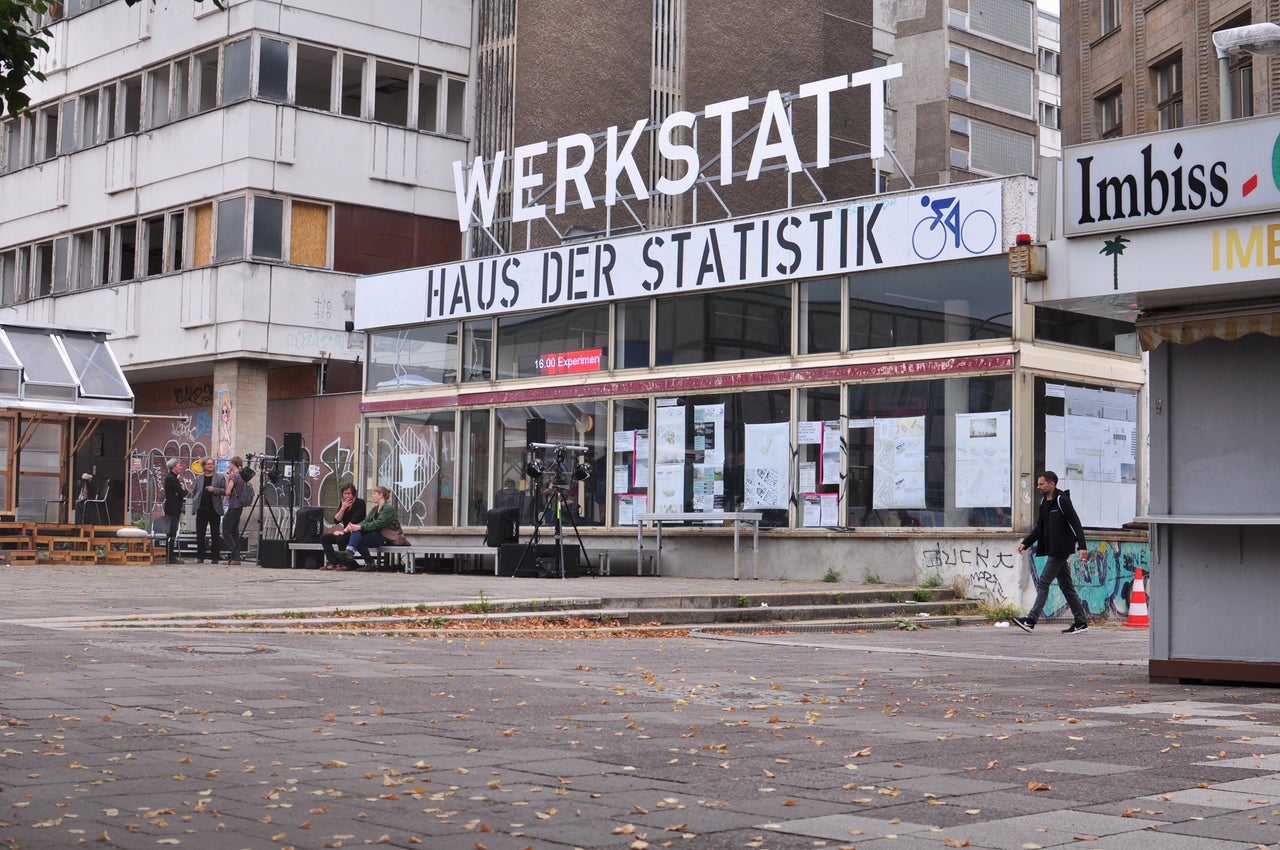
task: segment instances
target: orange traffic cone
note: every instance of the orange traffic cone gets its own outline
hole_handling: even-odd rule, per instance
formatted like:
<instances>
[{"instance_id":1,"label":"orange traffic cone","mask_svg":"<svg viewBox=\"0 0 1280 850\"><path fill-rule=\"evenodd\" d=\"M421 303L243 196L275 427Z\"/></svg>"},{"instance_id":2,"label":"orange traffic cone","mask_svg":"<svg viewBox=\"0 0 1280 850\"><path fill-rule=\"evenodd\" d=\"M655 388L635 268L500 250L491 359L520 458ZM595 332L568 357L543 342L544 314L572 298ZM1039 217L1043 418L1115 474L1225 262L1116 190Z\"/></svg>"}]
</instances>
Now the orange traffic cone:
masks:
<instances>
[{"instance_id":1,"label":"orange traffic cone","mask_svg":"<svg viewBox=\"0 0 1280 850\"><path fill-rule=\"evenodd\" d=\"M1147 600L1141 567L1136 569L1130 596L1128 617L1123 626L1135 628L1149 628L1150 625L1147 606Z\"/></svg>"}]
</instances>

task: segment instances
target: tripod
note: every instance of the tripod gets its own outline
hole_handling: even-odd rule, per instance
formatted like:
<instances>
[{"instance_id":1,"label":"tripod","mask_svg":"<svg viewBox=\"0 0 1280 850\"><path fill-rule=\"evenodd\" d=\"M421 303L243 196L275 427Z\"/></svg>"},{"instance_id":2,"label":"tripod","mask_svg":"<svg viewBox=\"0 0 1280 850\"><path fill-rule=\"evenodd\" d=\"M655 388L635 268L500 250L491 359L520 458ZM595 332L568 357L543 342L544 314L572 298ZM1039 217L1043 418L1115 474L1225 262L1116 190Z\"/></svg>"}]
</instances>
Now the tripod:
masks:
<instances>
[{"instance_id":1,"label":"tripod","mask_svg":"<svg viewBox=\"0 0 1280 850\"><path fill-rule=\"evenodd\" d=\"M511 573L514 578L531 551L536 555L540 529L548 517L553 524L557 561L557 576L562 579L567 578L567 572L564 551L564 530L563 519L566 514L574 531L585 568L587 573L594 575L594 569L591 564L577 524L574 512L565 502L565 492L568 486L556 484L552 487L550 500L544 509L535 513L533 533L517 563L517 568Z\"/></svg>"}]
</instances>

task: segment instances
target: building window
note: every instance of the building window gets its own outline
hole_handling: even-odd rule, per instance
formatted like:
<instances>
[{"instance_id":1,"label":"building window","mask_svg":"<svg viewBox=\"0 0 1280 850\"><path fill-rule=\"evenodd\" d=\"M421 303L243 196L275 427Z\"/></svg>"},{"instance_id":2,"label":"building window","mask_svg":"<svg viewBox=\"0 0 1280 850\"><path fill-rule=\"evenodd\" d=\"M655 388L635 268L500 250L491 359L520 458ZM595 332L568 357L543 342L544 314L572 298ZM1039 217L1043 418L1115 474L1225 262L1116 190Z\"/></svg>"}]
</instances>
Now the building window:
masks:
<instances>
[{"instance_id":1,"label":"building window","mask_svg":"<svg viewBox=\"0 0 1280 850\"><path fill-rule=\"evenodd\" d=\"M1233 58L1229 68L1231 79L1231 95L1233 102L1233 115L1238 118L1254 116L1254 102L1253 69L1252 56L1246 53Z\"/></svg>"},{"instance_id":2,"label":"building window","mask_svg":"<svg viewBox=\"0 0 1280 850\"><path fill-rule=\"evenodd\" d=\"M290 245L289 262L293 264L317 267L328 267L328 259L330 206L325 205L292 200L290 204L289 228L290 234Z\"/></svg>"},{"instance_id":3,"label":"building window","mask_svg":"<svg viewBox=\"0 0 1280 850\"><path fill-rule=\"evenodd\" d=\"M848 388L847 522L848 526L972 526L1005 527L1011 525L1012 492L1007 473L996 475L979 489L972 480L957 480L962 468L958 459L999 458L1006 465L1011 455L1010 433L1013 383L1008 374L853 385ZM882 458L885 443L890 441L914 454L911 474L887 480Z\"/></svg>"},{"instance_id":4,"label":"building window","mask_svg":"<svg viewBox=\"0 0 1280 850\"><path fill-rule=\"evenodd\" d=\"M1036 98L1036 85L1035 72L1029 68L975 51L969 51L969 77L968 96L970 100L995 107L1030 118Z\"/></svg>"},{"instance_id":5,"label":"building window","mask_svg":"<svg viewBox=\"0 0 1280 850\"><path fill-rule=\"evenodd\" d=\"M337 55L334 51L300 43L297 48L295 101L298 106L330 112L334 110L333 97L335 60Z\"/></svg>"},{"instance_id":6,"label":"building window","mask_svg":"<svg viewBox=\"0 0 1280 850\"><path fill-rule=\"evenodd\" d=\"M100 94L96 89L78 97L80 112L79 126L80 130L77 149L84 149L97 143L98 137Z\"/></svg>"},{"instance_id":7,"label":"building window","mask_svg":"<svg viewBox=\"0 0 1280 850\"><path fill-rule=\"evenodd\" d=\"M560 374L567 359L572 355L574 372L602 371L608 367L603 358L609 343L609 311L607 305L595 305L569 310L498 317L497 361L493 376L498 379L530 377Z\"/></svg>"},{"instance_id":8,"label":"building window","mask_svg":"<svg viewBox=\"0 0 1280 850\"><path fill-rule=\"evenodd\" d=\"M651 364L650 351L652 302L648 300L622 302L615 307L615 339L612 365L614 369L648 368Z\"/></svg>"},{"instance_id":9,"label":"building window","mask_svg":"<svg viewBox=\"0 0 1280 850\"><path fill-rule=\"evenodd\" d=\"M369 334L369 361L366 390L394 390L456 383L458 364L458 325L453 322Z\"/></svg>"},{"instance_id":10,"label":"building window","mask_svg":"<svg viewBox=\"0 0 1280 850\"><path fill-rule=\"evenodd\" d=\"M1118 137L1123 133L1122 122L1123 115L1122 108L1122 94L1120 89L1100 97L1095 101L1102 138Z\"/></svg>"},{"instance_id":11,"label":"building window","mask_svg":"<svg viewBox=\"0 0 1280 850\"><path fill-rule=\"evenodd\" d=\"M341 114L350 117L360 117L364 114L362 108L363 100L363 84L365 61L363 57L348 54L344 54L342 58L341 77Z\"/></svg>"},{"instance_id":12,"label":"building window","mask_svg":"<svg viewBox=\"0 0 1280 850\"><path fill-rule=\"evenodd\" d=\"M1120 27L1121 9L1121 0L1100 0L1100 35L1107 35Z\"/></svg>"},{"instance_id":13,"label":"building window","mask_svg":"<svg viewBox=\"0 0 1280 850\"><path fill-rule=\"evenodd\" d=\"M0 253L0 304L8 306L19 302L18 251L10 250Z\"/></svg>"},{"instance_id":14,"label":"building window","mask_svg":"<svg viewBox=\"0 0 1280 850\"><path fill-rule=\"evenodd\" d=\"M978 121L970 121L970 168L975 171L994 175L1033 174L1035 167L1035 151L1036 139L1033 135Z\"/></svg>"},{"instance_id":15,"label":"building window","mask_svg":"<svg viewBox=\"0 0 1280 850\"><path fill-rule=\"evenodd\" d=\"M243 258L245 245L245 197L239 196L217 202L217 209L214 262Z\"/></svg>"},{"instance_id":16,"label":"building window","mask_svg":"<svg viewBox=\"0 0 1280 850\"><path fill-rule=\"evenodd\" d=\"M438 132L440 124L440 98L442 91L440 74L428 71L420 71L418 78L418 129L427 132Z\"/></svg>"},{"instance_id":17,"label":"building window","mask_svg":"<svg viewBox=\"0 0 1280 850\"><path fill-rule=\"evenodd\" d=\"M216 47L196 54L194 58L192 87L193 109L197 114L214 109L217 105L219 52Z\"/></svg>"},{"instance_id":18,"label":"building window","mask_svg":"<svg viewBox=\"0 0 1280 850\"><path fill-rule=\"evenodd\" d=\"M841 349L841 278L829 278L804 281L797 285L798 289L800 317L799 326L801 336L797 349L799 354L838 353Z\"/></svg>"},{"instance_id":19,"label":"building window","mask_svg":"<svg viewBox=\"0 0 1280 850\"><path fill-rule=\"evenodd\" d=\"M860 273L849 277L849 347L851 351L971 340L1008 338L1011 334L1012 298L1008 282L1007 262L997 257L949 264L945 273L936 265L928 269L902 269ZM973 218L962 222L962 236L967 240L979 238L978 227L986 222Z\"/></svg>"},{"instance_id":20,"label":"building window","mask_svg":"<svg viewBox=\"0 0 1280 850\"><path fill-rule=\"evenodd\" d=\"M95 231L84 231L73 236L72 245L72 278L69 287L74 290L88 290L94 285L95 256L94 249Z\"/></svg>"},{"instance_id":21,"label":"building window","mask_svg":"<svg viewBox=\"0 0 1280 850\"><path fill-rule=\"evenodd\" d=\"M660 299L657 306L656 365L694 364L760 358L787 357L791 355L791 284L775 284L707 294Z\"/></svg>"},{"instance_id":22,"label":"building window","mask_svg":"<svg viewBox=\"0 0 1280 850\"><path fill-rule=\"evenodd\" d=\"M124 135L138 133L141 127L142 103L142 78L140 74L121 81L119 97L122 110L122 118L120 125Z\"/></svg>"},{"instance_id":23,"label":"building window","mask_svg":"<svg viewBox=\"0 0 1280 850\"><path fill-rule=\"evenodd\" d=\"M169 122L170 69L167 65L149 71L147 75L148 119L147 125L149 129L162 126Z\"/></svg>"},{"instance_id":24,"label":"building window","mask_svg":"<svg viewBox=\"0 0 1280 850\"><path fill-rule=\"evenodd\" d=\"M223 105L247 99L250 95L251 38L243 38L227 44L223 47L222 64L222 84L221 101Z\"/></svg>"},{"instance_id":25,"label":"building window","mask_svg":"<svg viewBox=\"0 0 1280 850\"><path fill-rule=\"evenodd\" d=\"M1042 47L1038 49L1038 67L1040 71L1054 75L1060 75L1060 54L1056 51Z\"/></svg>"},{"instance_id":26,"label":"building window","mask_svg":"<svg viewBox=\"0 0 1280 850\"><path fill-rule=\"evenodd\" d=\"M1183 127L1183 88L1181 55L1157 66L1153 71L1157 96L1158 129L1163 130Z\"/></svg>"},{"instance_id":27,"label":"building window","mask_svg":"<svg viewBox=\"0 0 1280 850\"><path fill-rule=\"evenodd\" d=\"M57 156L59 112L57 104L40 110L38 122L40 137L38 146L39 154L38 161L42 162Z\"/></svg>"},{"instance_id":28,"label":"building window","mask_svg":"<svg viewBox=\"0 0 1280 850\"><path fill-rule=\"evenodd\" d=\"M465 134L465 125L466 85L464 80L449 77L447 81L447 95L445 132L450 135L461 136Z\"/></svg>"},{"instance_id":29,"label":"building window","mask_svg":"<svg viewBox=\"0 0 1280 850\"><path fill-rule=\"evenodd\" d=\"M74 97L63 102L61 106L59 126L60 130L60 138L58 148L58 155L69 154L75 149L76 141L76 114L77 102Z\"/></svg>"},{"instance_id":30,"label":"building window","mask_svg":"<svg viewBox=\"0 0 1280 850\"><path fill-rule=\"evenodd\" d=\"M115 252L115 271L111 279L115 282L131 281L137 277L137 222L128 222L116 226L114 242Z\"/></svg>"},{"instance_id":31,"label":"building window","mask_svg":"<svg viewBox=\"0 0 1280 850\"><path fill-rule=\"evenodd\" d=\"M286 102L288 98L289 68L289 43L274 39L261 38L259 42L258 97L278 102Z\"/></svg>"},{"instance_id":32,"label":"building window","mask_svg":"<svg viewBox=\"0 0 1280 850\"><path fill-rule=\"evenodd\" d=\"M260 196L253 196L252 257L278 260L283 259L283 226L284 201L279 198Z\"/></svg>"},{"instance_id":33,"label":"building window","mask_svg":"<svg viewBox=\"0 0 1280 850\"><path fill-rule=\"evenodd\" d=\"M405 127L409 125L409 99L412 68L378 60L376 64L376 75L374 85L374 121Z\"/></svg>"},{"instance_id":34,"label":"building window","mask_svg":"<svg viewBox=\"0 0 1280 850\"><path fill-rule=\"evenodd\" d=\"M164 216L156 216L143 219L142 224L144 267L143 275L148 277L162 274L165 270L164 260L165 256L164 226L165 222Z\"/></svg>"},{"instance_id":35,"label":"building window","mask_svg":"<svg viewBox=\"0 0 1280 850\"><path fill-rule=\"evenodd\" d=\"M1057 130L1061 130L1061 106L1041 101L1039 104L1039 124L1048 129Z\"/></svg>"},{"instance_id":36,"label":"building window","mask_svg":"<svg viewBox=\"0 0 1280 850\"><path fill-rule=\"evenodd\" d=\"M967 21L967 30L984 35L1029 51L1033 46L1035 11L1035 4L1024 0L970 0Z\"/></svg>"}]
</instances>

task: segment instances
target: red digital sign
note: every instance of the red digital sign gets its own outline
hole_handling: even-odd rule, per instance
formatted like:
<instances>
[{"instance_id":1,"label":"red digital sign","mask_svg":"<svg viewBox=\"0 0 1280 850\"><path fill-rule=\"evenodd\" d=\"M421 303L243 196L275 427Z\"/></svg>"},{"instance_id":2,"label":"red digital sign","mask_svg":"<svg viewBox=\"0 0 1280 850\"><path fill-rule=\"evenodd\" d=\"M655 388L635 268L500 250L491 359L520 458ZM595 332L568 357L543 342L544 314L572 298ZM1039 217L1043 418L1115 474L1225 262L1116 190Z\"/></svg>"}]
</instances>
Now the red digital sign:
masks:
<instances>
[{"instance_id":1,"label":"red digital sign","mask_svg":"<svg viewBox=\"0 0 1280 850\"><path fill-rule=\"evenodd\" d=\"M602 369L603 353L602 348L544 354L537 357L534 365L540 375L558 375L578 373L597 372Z\"/></svg>"}]
</instances>

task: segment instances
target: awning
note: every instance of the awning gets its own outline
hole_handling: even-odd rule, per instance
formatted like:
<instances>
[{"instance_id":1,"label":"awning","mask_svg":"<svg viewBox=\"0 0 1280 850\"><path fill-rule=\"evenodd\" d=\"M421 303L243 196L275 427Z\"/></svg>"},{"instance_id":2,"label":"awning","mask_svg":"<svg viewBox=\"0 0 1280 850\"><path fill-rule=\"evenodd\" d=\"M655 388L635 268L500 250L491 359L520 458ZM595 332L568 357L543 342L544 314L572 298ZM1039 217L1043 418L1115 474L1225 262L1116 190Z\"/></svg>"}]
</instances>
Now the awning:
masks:
<instances>
[{"instance_id":1,"label":"awning","mask_svg":"<svg viewBox=\"0 0 1280 850\"><path fill-rule=\"evenodd\" d=\"M1136 323L1142 349L1150 352L1162 343L1188 344L1211 338L1234 341L1250 334L1259 333L1280 338L1280 305L1273 304L1243 306L1219 310L1190 312L1186 311L1146 314L1139 316Z\"/></svg>"},{"instance_id":2,"label":"awning","mask_svg":"<svg viewBox=\"0 0 1280 850\"><path fill-rule=\"evenodd\" d=\"M0 407L34 412L107 417L129 417L133 411L133 393L106 341L106 331L8 323L0 326Z\"/></svg>"}]
</instances>

